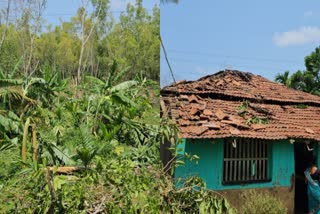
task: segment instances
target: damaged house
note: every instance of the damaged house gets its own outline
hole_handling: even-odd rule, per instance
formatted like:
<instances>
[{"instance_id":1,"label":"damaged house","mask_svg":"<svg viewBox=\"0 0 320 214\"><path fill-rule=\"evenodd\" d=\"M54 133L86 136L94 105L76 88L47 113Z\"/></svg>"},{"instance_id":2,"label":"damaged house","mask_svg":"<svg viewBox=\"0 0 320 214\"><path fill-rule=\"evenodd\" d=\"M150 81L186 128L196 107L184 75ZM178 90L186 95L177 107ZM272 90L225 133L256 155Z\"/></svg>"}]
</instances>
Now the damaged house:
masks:
<instances>
[{"instance_id":1,"label":"damaged house","mask_svg":"<svg viewBox=\"0 0 320 214\"><path fill-rule=\"evenodd\" d=\"M231 70L225 70L212 75L206 76L196 81L184 81L165 87L161 91L161 113L163 117L168 117L175 121L180 130L179 136L183 141L178 145L181 156L186 153L199 156L198 163L186 161L184 165L177 168L174 175L178 182L189 176L198 175L206 182L207 188L221 192L236 207L242 204L239 194L250 189L262 192L268 192L283 201L290 213L306 210L307 202L307 192L305 183L303 179L303 172L311 161L319 164L320 151L318 143L320 139L320 97L288 88L281 84L270 81L262 77L249 73Z\"/></svg>"}]
</instances>

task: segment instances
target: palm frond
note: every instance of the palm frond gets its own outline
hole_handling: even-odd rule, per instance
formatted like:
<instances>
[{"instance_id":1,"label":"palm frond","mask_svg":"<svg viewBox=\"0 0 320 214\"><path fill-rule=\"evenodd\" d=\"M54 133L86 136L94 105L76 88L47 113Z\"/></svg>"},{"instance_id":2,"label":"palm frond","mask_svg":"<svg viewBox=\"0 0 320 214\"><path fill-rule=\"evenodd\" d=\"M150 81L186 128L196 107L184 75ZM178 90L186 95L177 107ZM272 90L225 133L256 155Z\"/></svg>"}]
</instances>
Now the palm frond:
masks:
<instances>
[{"instance_id":1,"label":"palm frond","mask_svg":"<svg viewBox=\"0 0 320 214\"><path fill-rule=\"evenodd\" d=\"M0 79L0 87L2 87L13 86L22 85L23 81L22 79Z\"/></svg>"},{"instance_id":2,"label":"palm frond","mask_svg":"<svg viewBox=\"0 0 320 214\"><path fill-rule=\"evenodd\" d=\"M121 83L117 85L112 87L109 91L112 92L121 91L126 90L132 87L137 85L138 83L137 81L131 80L130 81L126 81Z\"/></svg>"}]
</instances>

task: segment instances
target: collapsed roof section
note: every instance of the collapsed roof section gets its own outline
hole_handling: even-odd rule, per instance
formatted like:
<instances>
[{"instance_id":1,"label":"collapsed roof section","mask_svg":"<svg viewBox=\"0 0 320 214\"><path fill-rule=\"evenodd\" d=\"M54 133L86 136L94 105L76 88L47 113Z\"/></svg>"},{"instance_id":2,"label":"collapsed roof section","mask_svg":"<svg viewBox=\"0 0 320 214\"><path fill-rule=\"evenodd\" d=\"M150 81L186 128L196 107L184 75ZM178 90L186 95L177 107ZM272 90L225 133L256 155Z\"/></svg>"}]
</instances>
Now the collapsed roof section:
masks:
<instances>
[{"instance_id":1,"label":"collapsed roof section","mask_svg":"<svg viewBox=\"0 0 320 214\"><path fill-rule=\"evenodd\" d=\"M180 129L180 137L193 139L202 138L218 138L237 137L278 140L281 139L301 139L320 140L320 97L288 88L281 84L272 82L262 77L243 72L226 70L213 75L204 77L196 81L182 82L166 87L161 90L161 106L163 116L167 116L174 120Z\"/></svg>"},{"instance_id":2,"label":"collapsed roof section","mask_svg":"<svg viewBox=\"0 0 320 214\"><path fill-rule=\"evenodd\" d=\"M245 99L257 102L271 102L294 103L317 104L320 106L320 97L286 87L282 84L273 82L263 77L246 72L242 72L234 70L224 70L226 71L221 71L215 74L203 77L196 81L182 81L176 84L165 87L161 90L161 94L189 94L187 95L196 94L202 96L229 97L229 99Z\"/></svg>"}]
</instances>

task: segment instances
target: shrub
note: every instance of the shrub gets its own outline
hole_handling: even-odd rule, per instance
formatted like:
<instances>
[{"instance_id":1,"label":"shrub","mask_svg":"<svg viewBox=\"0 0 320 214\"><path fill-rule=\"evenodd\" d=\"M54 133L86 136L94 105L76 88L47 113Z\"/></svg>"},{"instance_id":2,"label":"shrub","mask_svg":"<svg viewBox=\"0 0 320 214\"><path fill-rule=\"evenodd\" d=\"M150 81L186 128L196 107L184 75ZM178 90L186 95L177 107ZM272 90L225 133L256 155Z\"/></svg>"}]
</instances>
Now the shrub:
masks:
<instances>
[{"instance_id":1,"label":"shrub","mask_svg":"<svg viewBox=\"0 0 320 214\"><path fill-rule=\"evenodd\" d=\"M245 202L241 208L241 213L248 214L258 213L263 214L272 214L287 213L287 209L281 201L269 194L265 194L259 193L253 190L251 190L243 194L243 199L244 197Z\"/></svg>"}]
</instances>

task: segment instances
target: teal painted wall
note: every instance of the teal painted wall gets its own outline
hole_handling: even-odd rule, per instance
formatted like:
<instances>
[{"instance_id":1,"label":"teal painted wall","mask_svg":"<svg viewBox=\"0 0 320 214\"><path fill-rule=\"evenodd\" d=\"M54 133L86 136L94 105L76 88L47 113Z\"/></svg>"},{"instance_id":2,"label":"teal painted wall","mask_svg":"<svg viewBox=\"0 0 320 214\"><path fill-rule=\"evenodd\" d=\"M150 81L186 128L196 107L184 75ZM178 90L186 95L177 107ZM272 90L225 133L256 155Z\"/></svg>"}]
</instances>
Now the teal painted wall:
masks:
<instances>
[{"instance_id":1,"label":"teal painted wall","mask_svg":"<svg viewBox=\"0 0 320 214\"><path fill-rule=\"evenodd\" d=\"M184 165L178 167L175 171L175 177L177 181L177 185L180 186L185 178L189 176L196 175L200 176L206 183L209 189L218 190L249 188L284 186L290 186L290 178L294 171L294 146L287 141L270 142L271 157L271 164L270 168L271 176L271 181L269 182L251 184L237 185L222 185L223 167L223 139L216 139L214 140L184 140L179 145L181 149L178 153L181 159L185 152L191 155L197 155L200 159L197 163L186 160Z\"/></svg>"}]
</instances>

